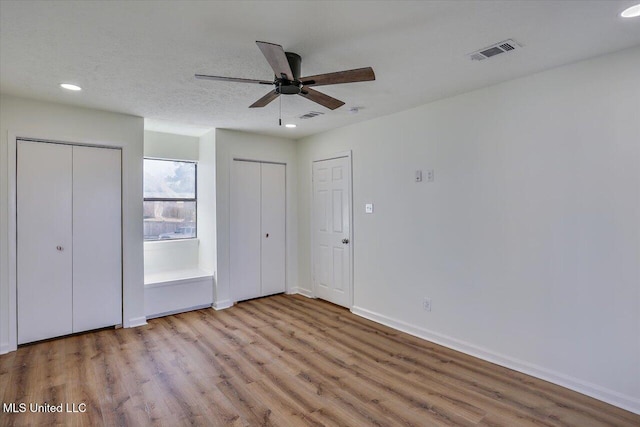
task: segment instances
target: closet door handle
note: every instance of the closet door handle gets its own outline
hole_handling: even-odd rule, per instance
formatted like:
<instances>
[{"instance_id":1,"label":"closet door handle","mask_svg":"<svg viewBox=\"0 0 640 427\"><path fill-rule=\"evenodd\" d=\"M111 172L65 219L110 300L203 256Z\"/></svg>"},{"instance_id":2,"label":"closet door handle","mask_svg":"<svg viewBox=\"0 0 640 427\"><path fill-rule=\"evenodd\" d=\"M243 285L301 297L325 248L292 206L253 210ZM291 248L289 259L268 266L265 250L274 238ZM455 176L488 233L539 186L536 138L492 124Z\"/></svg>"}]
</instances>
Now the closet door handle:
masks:
<instances>
[{"instance_id":1,"label":"closet door handle","mask_svg":"<svg viewBox=\"0 0 640 427\"><path fill-rule=\"evenodd\" d=\"M56 246L56 249L59 251L63 251L64 248L61 246Z\"/></svg>"},{"instance_id":2,"label":"closet door handle","mask_svg":"<svg viewBox=\"0 0 640 427\"><path fill-rule=\"evenodd\" d=\"M269 238L269 233L266 233L265 237L268 238Z\"/></svg>"},{"instance_id":3,"label":"closet door handle","mask_svg":"<svg viewBox=\"0 0 640 427\"><path fill-rule=\"evenodd\" d=\"M347 244L349 243L349 239L345 238L343 240L342 238L342 242L343 244Z\"/></svg>"}]
</instances>

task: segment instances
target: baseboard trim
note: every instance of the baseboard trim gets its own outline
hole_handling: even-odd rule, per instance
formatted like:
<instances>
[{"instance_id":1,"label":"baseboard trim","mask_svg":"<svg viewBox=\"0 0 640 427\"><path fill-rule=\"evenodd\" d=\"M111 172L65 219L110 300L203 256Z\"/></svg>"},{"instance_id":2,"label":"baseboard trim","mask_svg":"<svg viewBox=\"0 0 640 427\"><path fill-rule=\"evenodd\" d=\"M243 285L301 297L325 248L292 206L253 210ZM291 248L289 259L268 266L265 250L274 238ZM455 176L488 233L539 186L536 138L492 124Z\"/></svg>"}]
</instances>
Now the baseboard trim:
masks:
<instances>
[{"instance_id":1,"label":"baseboard trim","mask_svg":"<svg viewBox=\"0 0 640 427\"><path fill-rule=\"evenodd\" d=\"M213 306L210 304L202 304L200 305L178 309L160 313L153 314L147 315L147 320L162 317L183 313L196 310L211 308Z\"/></svg>"},{"instance_id":2,"label":"baseboard trim","mask_svg":"<svg viewBox=\"0 0 640 427\"><path fill-rule=\"evenodd\" d=\"M214 302L212 306L215 310L221 310L232 307L233 306L233 302L231 300L227 299L228 300L214 301Z\"/></svg>"},{"instance_id":3,"label":"baseboard trim","mask_svg":"<svg viewBox=\"0 0 640 427\"><path fill-rule=\"evenodd\" d=\"M295 287L286 292L288 293L286 294L299 294L309 298L313 298L313 294L312 291L303 288Z\"/></svg>"},{"instance_id":4,"label":"baseboard trim","mask_svg":"<svg viewBox=\"0 0 640 427\"><path fill-rule=\"evenodd\" d=\"M351 313L417 337L478 358L561 386L635 413L640 415L640 400L594 384L508 356L500 354L464 341L428 330L360 307L355 306L351 309Z\"/></svg>"},{"instance_id":5,"label":"baseboard trim","mask_svg":"<svg viewBox=\"0 0 640 427\"><path fill-rule=\"evenodd\" d=\"M16 350L11 348L8 342L4 342L0 344L0 354L5 354Z\"/></svg>"},{"instance_id":6,"label":"baseboard trim","mask_svg":"<svg viewBox=\"0 0 640 427\"><path fill-rule=\"evenodd\" d=\"M129 319L129 324L125 327L132 328L147 325L147 320L146 316L140 316L142 317L138 317Z\"/></svg>"}]
</instances>

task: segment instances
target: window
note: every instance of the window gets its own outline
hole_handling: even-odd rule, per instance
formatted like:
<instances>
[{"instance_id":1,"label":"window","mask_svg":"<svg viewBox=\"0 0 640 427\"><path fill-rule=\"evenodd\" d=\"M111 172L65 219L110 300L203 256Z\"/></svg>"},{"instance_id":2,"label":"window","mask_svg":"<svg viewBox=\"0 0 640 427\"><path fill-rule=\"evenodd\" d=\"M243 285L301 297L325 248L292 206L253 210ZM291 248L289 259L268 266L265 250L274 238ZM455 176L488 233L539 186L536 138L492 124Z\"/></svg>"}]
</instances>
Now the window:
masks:
<instances>
[{"instance_id":1,"label":"window","mask_svg":"<svg viewBox=\"0 0 640 427\"><path fill-rule=\"evenodd\" d=\"M196 238L196 210L197 206L196 191L197 186L196 177L196 162L150 159L144 159L144 241Z\"/></svg>"}]
</instances>

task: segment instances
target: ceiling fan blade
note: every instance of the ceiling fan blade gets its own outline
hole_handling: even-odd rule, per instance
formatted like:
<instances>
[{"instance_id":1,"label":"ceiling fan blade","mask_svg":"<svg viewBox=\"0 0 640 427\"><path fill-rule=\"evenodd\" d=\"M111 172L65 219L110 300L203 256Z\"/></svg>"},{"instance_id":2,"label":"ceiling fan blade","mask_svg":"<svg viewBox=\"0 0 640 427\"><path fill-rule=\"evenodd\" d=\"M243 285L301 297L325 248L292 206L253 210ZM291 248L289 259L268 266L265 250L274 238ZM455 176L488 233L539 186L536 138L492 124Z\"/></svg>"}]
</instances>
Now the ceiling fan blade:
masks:
<instances>
[{"instance_id":1,"label":"ceiling fan blade","mask_svg":"<svg viewBox=\"0 0 640 427\"><path fill-rule=\"evenodd\" d=\"M266 42L256 41L256 43L260 49L274 71L276 77L280 78L284 76L287 80L292 81L294 80L294 76L282 46Z\"/></svg>"},{"instance_id":2,"label":"ceiling fan blade","mask_svg":"<svg viewBox=\"0 0 640 427\"><path fill-rule=\"evenodd\" d=\"M213 80L222 81L239 82L244 83L248 83L267 84L272 85L275 83L272 81L268 81L252 79L237 78L217 76L205 75L196 74L194 78L201 79Z\"/></svg>"},{"instance_id":3,"label":"ceiling fan blade","mask_svg":"<svg viewBox=\"0 0 640 427\"><path fill-rule=\"evenodd\" d=\"M304 87L299 95L300 95L312 101L324 106L329 109L334 110L345 104L345 103L337 99L317 91L310 88Z\"/></svg>"},{"instance_id":4,"label":"ceiling fan blade","mask_svg":"<svg viewBox=\"0 0 640 427\"><path fill-rule=\"evenodd\" d=\"M249 108L263 107L267 105L274 100L280 95L277 91L273 90L252 104Z\"/></svg>"},{"instance_id":5,"label":"ceiling fan blade","mask_svg":"<svg viewBox=\"0 0 640 427\"><path fill-rule=\"evenodd\" d=\"M301 78L300 80L304 86L315 86L337 84L346 83L375 80L375 75L371 67L362 68L349 70L322 74Z\"/></svg>"}]
</instances>

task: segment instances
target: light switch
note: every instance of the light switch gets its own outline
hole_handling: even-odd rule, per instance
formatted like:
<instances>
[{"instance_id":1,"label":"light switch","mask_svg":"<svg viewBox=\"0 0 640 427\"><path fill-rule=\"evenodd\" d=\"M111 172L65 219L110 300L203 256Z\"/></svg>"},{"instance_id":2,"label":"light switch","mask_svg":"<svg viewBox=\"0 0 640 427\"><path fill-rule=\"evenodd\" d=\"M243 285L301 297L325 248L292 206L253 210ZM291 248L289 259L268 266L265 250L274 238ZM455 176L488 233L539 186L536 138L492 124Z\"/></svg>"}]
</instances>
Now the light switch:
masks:
<instances>
[{"instance_id":1,"label":"light switch","mask_svg":"<svg viewBox=\"0 0 640 427\"><path fill-rule=\"evenodd\" d=\"M373 204L367 203L369 204L365 204L365 213L370 214L374 213L373 212Z\"/></svg>"},{"instance_id":2,"label":"light switch","mask_svg":"<svg viewBox=\"0 0 640 427\"><path fill-rule=\"evenodd\" d=\"M415 175L415 182L422 182L422 170L416 170Z\"/></svg>"}]
</instances>

